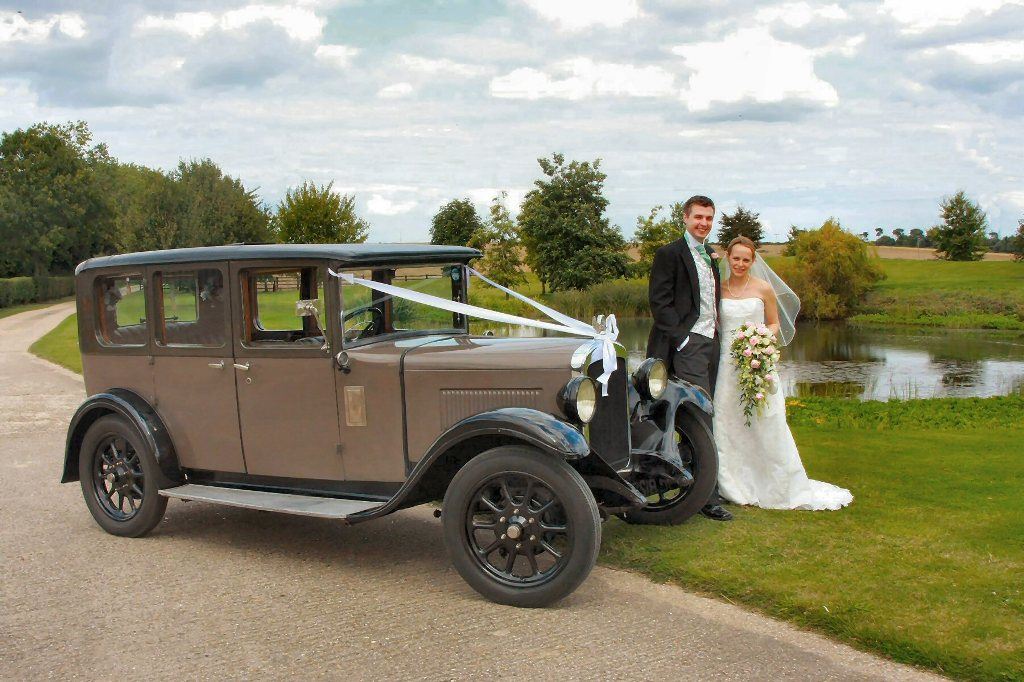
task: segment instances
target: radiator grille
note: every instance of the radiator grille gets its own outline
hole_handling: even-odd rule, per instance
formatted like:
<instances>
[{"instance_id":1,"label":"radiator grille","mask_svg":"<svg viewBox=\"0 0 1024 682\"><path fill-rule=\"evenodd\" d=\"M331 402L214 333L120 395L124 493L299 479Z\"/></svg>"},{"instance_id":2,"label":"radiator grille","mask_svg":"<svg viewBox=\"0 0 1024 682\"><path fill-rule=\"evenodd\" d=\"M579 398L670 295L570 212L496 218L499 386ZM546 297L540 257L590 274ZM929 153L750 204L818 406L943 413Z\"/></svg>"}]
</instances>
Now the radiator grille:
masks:
<instances>
[{"instance_id":1,"label":"radiator grille","mask_svg":"<svg viewBox=\"0 0 1024 682\"><path fill-rule=\"evenodd\" d=\"M591 449L607 462L614 466L629 458L630 449L626 379L627 378L625 360L619 357L617 369L610 378L608 396L602 396L599 384L596 413L589 425L589 440ZM596 381L603 371L602 363L598 361L591 364L588 369L588 375Z\"/></svg>"},{"instance_id":2,"label":"radiator grille","mask_svg":"<svg viewBox=\"0 0 1024 682\"><path fill-rule=\"evenodd\" d=\"M442 389L440 410L441 428L445 429L467 417L501 407L514 407L539 408L542 390L533 388L521 389Z\"/></svg>"}]
</instances>

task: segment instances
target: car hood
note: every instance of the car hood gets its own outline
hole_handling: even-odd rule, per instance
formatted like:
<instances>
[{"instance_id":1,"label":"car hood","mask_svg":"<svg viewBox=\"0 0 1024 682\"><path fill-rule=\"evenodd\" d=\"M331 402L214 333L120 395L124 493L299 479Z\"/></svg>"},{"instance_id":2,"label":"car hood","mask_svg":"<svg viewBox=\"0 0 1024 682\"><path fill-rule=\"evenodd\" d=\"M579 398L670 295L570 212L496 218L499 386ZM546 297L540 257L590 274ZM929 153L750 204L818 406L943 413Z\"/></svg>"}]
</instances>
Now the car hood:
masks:
<instances>
[{"instance_id":1,"label":"car hood","mask_svg":"<svg viewBox=\"0 0 1024 682\"><path fill-rule=\"evenodd\" d=\"M459 336L432 340L415 347L405 355L404 370L495 370L570 369L570 361L574 352L583 345L591 343L590 339L557 337L537 338L517 338L478 336Z\"/></svg>"}]
</instances>

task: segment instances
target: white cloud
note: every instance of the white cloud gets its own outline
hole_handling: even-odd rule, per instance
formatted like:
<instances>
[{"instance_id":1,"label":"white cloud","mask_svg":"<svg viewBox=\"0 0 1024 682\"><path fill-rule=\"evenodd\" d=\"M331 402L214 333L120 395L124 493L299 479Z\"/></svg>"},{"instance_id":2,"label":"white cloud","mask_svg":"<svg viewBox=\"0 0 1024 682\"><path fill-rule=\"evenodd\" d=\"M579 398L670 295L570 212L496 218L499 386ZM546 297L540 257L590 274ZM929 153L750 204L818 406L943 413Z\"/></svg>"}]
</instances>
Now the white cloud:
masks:
<instances>
[{"instance_id":1,"label":"white cloud","mask_svg":"<svg viewBox=\"0 0 1024 682\"><path fill-rule=\"evenodd\" d=\"M488 72L486 68L476 65L457 62L446 58L434 59L413 55L403 54L398 57L399 62L410 70L432 75L450 75L470 78L484 75Z\"/></svg>"},{"instance_id":2,"label":"white cloud","mask_svg":"<svg viewBox=\"0 0 1024 682\"><path fill-rule=\"evenodd\" d=\"M367 202L367 213L388 216L392 216L407 213L413 210L417 206L417 201L392 201L379 194L374 194Z\"/></svg>"},{"instance_id":3,"label":"white cloud","mask_svg":"<svg viewBox=\"0 0 1024 682\"><path fill-rule=\"evenodd\" d=\"M23 15L16 12L5 12L0 14L0 43L9 42L42 42L48 39L55 28L61 33L73 39L82 39L86 33L86 23L80 15L73 13L67 13L59 14L35 21L26 20Z\"/></svg>"},{"instance_id":4,"label":"white cloud","mask_svg":"<svg viewBox=\"0 0 1024 682\"><path fill-rule=\"evenodd\" d=\"M618 27L639 16L640 12L638 0L523 0L528 7L545 19L554 23L562 30L575 31L597 25L613 28Z\"/></svg>"},{"instance_id":5,"label":"white cloud","mask_svg":"<svg viewBox=\"0 0 1024 682\"><path fill-rule=\"evenodd\" d=\"M990 14L1004 5L1024 5L1024 0L885 0L879 11L887 13L904 25L904 33L919 33L938 26L954 25L973 13Z\"/></svg>"},{"instance_id":6,"label":"white cloud","mask_svg":"<svg viewBox=\"0 0 1024 682\"><path fill-rule=\"evenodd\" d=\"M314 53L316 58L337 68L344 68L349 66L353 58L359 54L360 50L354 47L338 44L326 45L319 45Z\"/></svg>"},{"instance_id":7,"label":"white cloud","mask_svg":"<svg viewBox=\"0 0 1024 682\"><path fill-rule=\"evenodd\" d=\"M761 23L769 23L775 21L781 21L790 26L797 28L805 26L815 19L842 20L847 18L847 12L837 5L833 4L821 6L813 6L806 2L791 2L760 9L755 16L756 20Z\"/></svg>"},{"instance_id":8,"label":"white cloud","mask_svg":"<svg viewBox=\"0 0 1024 682\"><path fill-rule=\"evenodd\" d=\"M401 98L409 96L414 90L412 85L407 82L399 82L380 89L377 93L378 97L387 98Z\"/></svg>"},{"instance_id":9,"label":"white cloud","mask_svg":"<svg viewBox=\"0 0 1024 682\"><path fill-rule=\"evenodd\" d=\"M575 100L593 96L619 96L648 97L667 96L675 93L673 74L657 66L638 67L633 65L602 62L595 62L588 58L580 57L555 64L554 71L565 76L560 78L534 68L521 68L491 80L490 91L494 97L536 100L548 97Z\"/></svg>"},{"instance_id":10,"label":"white cloud","mask_svg":"<svg viewBox=\"0 0 1024 682\"><path fill-rule=\"evenodd\" d=\"M142 18L136 25L136 29L143 31L165 31L182 33L192 38L198 38L210 30L218 23L218 19L212 14L208 12L183 12L168 16L161 16L149 15Z\"/></svg>"},{"instance_id":11,"label":"white cloud","mask_svg":"<svg viewBox=\"0 0 1024 682\"><path fill-rule=\"evenodd\" d=\"M775 103L790 99L806 100L833 107L838 101L838 93L832 85L818 77L814 71L814 52L798 45L777 40L764 28L741 29L718 42L705 42L674 47L672 51L684 58L687 67L694 71L689 78L689 87L681 96L691 111L707 111L714 102L733 103L748 99L761 103Z\"/></svg>"},{"instance_id":12,"label":"white cloud","mask_svg":"<svg viewBox=\"0 0 1024 682\"><path fill-rule=\"evenodd\" d=\"M999 40L995 41L968 43L950 44L947 49L977 64L990 65L1002 62L1019 62L1024 61L1024 41Z\"/></svg>"},{"instance_id":13,"label":"white cloud","mask_svg":"<svg viewBox=\"0 0 1024 682\"><path fill-rule=\"evenodd\" d=\"M217 14L209 12L183 12L168 16L147 15L137 22L136 29L146 31L170 31L183 33L192 38L199 38L215 27L225 31L234 31L262 21L266 21L282 29L293 39L303 41L315 40L321 36L326 20L318 17L312 9L298 5L248 5L241 8Z\"/></svg>"},{"instance_id":14,"label":"white cloud","mask_svg":"<svg viewBox=\"0 0 1024 682\"><path fill-rule=\"evenodd\" d=\"M823 46L814 49L815 56L828 54L837 53L845 57L853 57L859 50L861 46L866 41L866 35L862 33L854 36L837 39Z\"/></svg>"}]
</instances>

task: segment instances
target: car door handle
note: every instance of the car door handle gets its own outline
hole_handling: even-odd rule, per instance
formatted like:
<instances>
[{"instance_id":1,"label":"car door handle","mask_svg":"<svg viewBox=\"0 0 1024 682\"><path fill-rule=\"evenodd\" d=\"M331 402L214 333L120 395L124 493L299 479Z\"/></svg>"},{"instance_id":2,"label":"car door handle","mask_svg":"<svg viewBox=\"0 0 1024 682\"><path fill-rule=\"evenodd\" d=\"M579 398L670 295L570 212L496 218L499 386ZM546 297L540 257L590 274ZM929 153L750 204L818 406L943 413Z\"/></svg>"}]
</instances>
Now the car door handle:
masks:
<instances>
[{"instance_id":1,"label":"car door handle","mask_svg":"<svg viewBox=\"0 0 1024 682\"><path fill-rule=\"evenodd\" d=\"M222 359L221 361L214 363L215 362L208 363L208 367L218 369L224 369L225 365L225 363Z\"/></svg>"},{"instance_id":2,"label":"car door handle","mask_svg":"<svg viewBox=\"0 0 1024 682\"><path fill-rule=\"evenodd\" d=\"M245 371L249 371L250 367L250 363L247 362L243 364L235 363L233 364L234 368L240 370Z\"/></svg>"}]
</instances>

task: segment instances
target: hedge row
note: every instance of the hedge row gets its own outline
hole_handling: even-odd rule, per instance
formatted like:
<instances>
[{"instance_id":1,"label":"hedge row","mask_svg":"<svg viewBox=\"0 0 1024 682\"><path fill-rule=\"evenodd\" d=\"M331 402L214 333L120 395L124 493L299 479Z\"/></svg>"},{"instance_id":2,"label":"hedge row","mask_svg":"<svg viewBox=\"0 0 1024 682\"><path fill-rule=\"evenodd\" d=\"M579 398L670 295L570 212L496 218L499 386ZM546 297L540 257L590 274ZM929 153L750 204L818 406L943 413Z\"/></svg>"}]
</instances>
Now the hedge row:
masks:
<instances>
[{"instance_id":1,"label":"hedge row","mask_svg":"<svg viewBox=\"0 0 1024 682\"><path fill-rule=\"evenodd\" d=\"M47 301L66 297L74 294L75 288L73 276L47 276L42 276L4 278L0 279L0 308L31 303Z\"/></svg>"}]
</instances>

